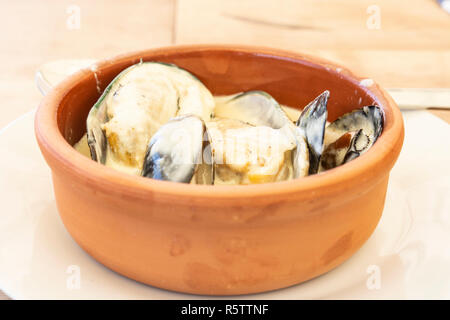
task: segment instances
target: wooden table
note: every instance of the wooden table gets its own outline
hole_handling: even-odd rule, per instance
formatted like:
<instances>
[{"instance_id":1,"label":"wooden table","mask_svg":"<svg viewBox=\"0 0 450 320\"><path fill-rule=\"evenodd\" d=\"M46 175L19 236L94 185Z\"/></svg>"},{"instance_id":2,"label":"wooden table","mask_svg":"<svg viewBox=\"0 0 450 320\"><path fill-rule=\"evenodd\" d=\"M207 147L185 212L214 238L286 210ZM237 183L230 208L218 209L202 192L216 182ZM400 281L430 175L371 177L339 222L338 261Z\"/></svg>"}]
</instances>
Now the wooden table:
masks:
<instances>
[{"instance_id":1,"label":"wooden table","mask_svg":"<svg viewBox=\"0 0 450 320\"><path fill-rule=\"evenodd\" d=\"M283 48L321 56L347 66L359 74L372 78L385 87L442 88L450 88L450 15L440 9L433 0L392 1L388 0L335 0L331 1L303 0L227 0L134 0L128 1L86 0L64 1L51 0L38 1L0 1L0 25L2 29L0 91L2 98L0 128L27 111L37 106L41 98L34 82L34 73L40 65L50 60L68 58L101 58L133 50L176 44L201 43L232 43L260 45ZM434 114L450 122L450 111L432 110Z\"/></svg>"}]
</instances>

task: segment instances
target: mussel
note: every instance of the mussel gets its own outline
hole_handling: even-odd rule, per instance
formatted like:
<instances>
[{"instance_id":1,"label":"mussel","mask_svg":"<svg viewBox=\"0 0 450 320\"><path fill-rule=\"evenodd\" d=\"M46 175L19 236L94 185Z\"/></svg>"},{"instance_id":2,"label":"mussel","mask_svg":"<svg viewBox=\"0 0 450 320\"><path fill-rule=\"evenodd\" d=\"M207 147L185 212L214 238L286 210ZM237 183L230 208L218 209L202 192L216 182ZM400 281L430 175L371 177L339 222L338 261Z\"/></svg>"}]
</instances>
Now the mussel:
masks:
<instances>
[{"instance_id":1,"label":"mussel","mask_svg":"<svg viewBox=\"0 0 450 320\"><path fill-rule=\"evenodd\" d=\"M250 91L232 96L228 101L223 102L216 107L215 112L215 116L234 118L255 125L262 125L281 130L287 135L294 139L296 146L292 153L292 159L294 171L294 178L300 177L317 172L323 147L324 134L327 117L327 103L329 95L329 91L325 91L306 106L297 121L295 126L275 99L267 93L262 91Z\"/></svg>"},{"instance_id":2,"label":"mussel","mask_svg":"<svg viewBox=\"0 0 450 320\"><path fill-rule=\"evenodd\" d=\"M293 176L292 152L296 146L295 141L281 130L272 128L267 126L257 126L234 119L221 118L208 123L208 129L211 139L211 144L214 157L214 163L215 177L214 184L249 184L287 180Z\"/></svg>"},{"instance_id":3,"label":"mussel","mask_svg":"<svg viewBox=\"0 0 450 320\"><path fill-rule=\"evenodd\" d=\"M214 106L214 100L210 92L198 79L188 72L174 65L156 62L144 62L133 65L121 72L108 86L100 98L90 111L87 120L87 135L92 159L104 164L111 160L129 167L142 167L148 142L161 126L177 115L186 114L194 114L204 120L210 120Z\"/></svg>"},{"instance_id":4,"label":"mussel","mask_svg":"<svg viewBox=\"0 0 450 320\"><path fill-rule=\"evenodd\" d=\"M208 148L210 141L205 125L202 119L195 115L184 115L173 118L159 128L150 141L145 155L141 174L142 176L162 180L190 183L195 176L194 182L198 184L212 184L214 175L213 171L211 149Z\"/></svg>"},{"instance_id":5,"label":"mussel","mask_svg":"<svg viewBox=\"0 0 450 320\"><path fill-rule=\"evenodd\" d=\"M325 147L320 165L319 172L330 169L350 161L358 157L364 153L373 145L380 135L383 129L384 119L382 110L377 106L365 106L365 107L355 110L342 116L327 126L325 133L324 144Z\"/></svg>"},{"instance_id":6,"label":"mussel","mask_svg":"<svg viewBox=\"0 0 450 320\"><path fill-rule=\"evenodd\" d=\"M221 118L235 119L256 126L266 126L277 129L281 128L291 122L277 101L269 94L263 91L253 90L226 97L221 98L214 109L214 117Z\"/></svg>"}]
</instances>

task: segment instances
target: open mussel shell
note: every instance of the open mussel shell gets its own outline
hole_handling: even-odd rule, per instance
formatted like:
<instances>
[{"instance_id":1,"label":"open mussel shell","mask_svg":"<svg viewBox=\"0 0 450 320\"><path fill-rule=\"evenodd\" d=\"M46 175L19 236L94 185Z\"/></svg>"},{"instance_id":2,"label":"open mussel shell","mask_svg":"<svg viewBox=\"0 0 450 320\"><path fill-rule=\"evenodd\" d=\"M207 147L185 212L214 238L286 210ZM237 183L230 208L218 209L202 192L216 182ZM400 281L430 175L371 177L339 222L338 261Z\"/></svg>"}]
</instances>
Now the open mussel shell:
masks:
<instances>
[{"instance_id":1,"label":"open mussel shell","mask_svg":"<svg viewBox=\"0 0 450 320\"><path fill-rule=\"evenodd\" d=\"M162 180L178 182L190 183L194 178L196 183L207 184L212 184L213 180L213 170L211 150L209 146L209 138L203 121L198 116L192 115L184 115L172 119L161 127L159 129L149 142L145 156L141 175L147 177Z\"/></svg>"},{"instance_id":2,"label":"open mussel shell","mask_svg":"<svg viewBox=\"0 0 450 320\"><path fill-rule=\"evenodd\" d=\"M221 103L217 103L214 113L216 117L234 119L256 126L268 126L277 130L287 124L286 123L291 121L289 119L276 100L269 94L263 91L255 90L237 94L230 97Z\"/></svg>"},{"instance_id":3,"label":"open mussel shell","mask_svg":"<svg viewBox=\"0 0 450 320\"><path fill-rule=\"evenodd\" d=\"M373 145L380 135L383 129L384 119L382 110L377 106L367 106L346 114L337 119L326 128L325 135L325 149L322 156L319 171L331 169L344 163L346 163L358 157L367 151Z\"/></svg>"},{"instance_id":4,"label":"open mussel shell","mask_svg":"<svg viewBox=\"0 0 450 320\"><path fill-rule=\"evenodd\" d=\"M346 132L355 131L362 129L367 136L371 139L371 143L373 144L379 136L383 130L384 118L382 110L377 106L366 106L359 109L355 110L340 117L330 124L326 129L326 134L325 139L326 141L334 136L340 136Z\"/></svg>"},{"instance_id":5,"label":"open mussel shell","mask_svg":"<svg viewBox=\"0 0 450 320\"><path fill-rule=\"evenodd\" d=\"M255 90L234 95L216 105L215 114L216 117L235 119L254 126L267 126L272 128L281 130L287 135L294 140L297 147L292 154L292 160L294 171L294 178L302 177L308 174L309 162L308 149L306 141L298 127L296 127L276 100L269 94L263 91Z\"/></svg>"},{"instance_id":6,"label":"open mussel shell","mask_svg":"<svg viewBox=\"0 0 450 320\"><path fill-rule=\"evenodd\" d=\"M128 165L141 166L145 148L138 148L137 145L145 145L158 129L162 125L177 115L194 113L203 119L209 120L214 106L214 101L210 92L197 78L187 71L171 64L156 62L141 62L127 68L115 77L89 112L86 123L88 140L92 159L104 164L107 156L111 150L116 158ZM132 140L137 143L128 143Z\"/></svg>"},{"instance_id":7,"label":"open mussel shell","mask_svg":"<svg viewBox=\"0 0 450 320\"><path fill-rule=\"evenodd\" d=\"M296 123L303 133L309 148L309 174L317 173L319 167L321 155L322 155L324 139L326 123L328 114L327 109L327 102L330 94L328 90L326 90L305 107Z\"/></svg>"}]
</instances>

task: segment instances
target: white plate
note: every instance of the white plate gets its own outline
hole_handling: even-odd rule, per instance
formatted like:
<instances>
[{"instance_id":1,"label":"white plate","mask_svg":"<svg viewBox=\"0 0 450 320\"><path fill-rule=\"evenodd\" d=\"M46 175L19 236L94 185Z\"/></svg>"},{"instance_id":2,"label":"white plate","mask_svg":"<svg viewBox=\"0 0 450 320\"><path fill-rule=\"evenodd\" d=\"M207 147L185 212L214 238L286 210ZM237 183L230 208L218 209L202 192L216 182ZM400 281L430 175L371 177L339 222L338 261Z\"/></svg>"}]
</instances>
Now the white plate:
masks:
<instances>
[{"instance_id":1,"label":"white plate","mask_svg":"<svg viewBox=\"0 0 450 320\"><path fill-rule=\"evenodd\" d=\"M448 124L424 111L404 112L406 124L406 137L403 150L399 160L392 172L385 208L381 222L368 242L349 260L329 273L305 283L281 290L239 298L271 299L370 298L450 298L450 198L449 175L450 154L449 150L450 132ZM175 293L144 285L116 274L89 257L72 239L63 226L56 209L49 170L40 153L35 140L33 129L33 111L24 115L0 131L0 204L0 288L14 299L170 299L195 299L204 297Z\"/></svg>"}]
</instances>

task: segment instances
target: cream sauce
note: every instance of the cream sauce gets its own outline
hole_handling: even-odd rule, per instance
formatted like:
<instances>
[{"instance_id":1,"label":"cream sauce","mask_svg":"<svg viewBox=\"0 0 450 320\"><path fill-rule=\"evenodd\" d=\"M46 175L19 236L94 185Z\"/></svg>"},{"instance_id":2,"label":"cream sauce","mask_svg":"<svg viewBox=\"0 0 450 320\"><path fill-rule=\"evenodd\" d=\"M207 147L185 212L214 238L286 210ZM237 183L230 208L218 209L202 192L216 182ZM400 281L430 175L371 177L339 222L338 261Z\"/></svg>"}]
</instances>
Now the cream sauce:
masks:
<instances>
[{"instance_id":1,"label":"cream sauce","mask_svg":"<svg viewBox=\"0 0 450 320\"><path fill-rule=\"evenodd\" d=\"M111 167L119 171L135 175L139 175L141 171L137 168L125 165L119 160L118 161L109 149L108 149L107 153L107 157L106 166ZM90 150L87 141L87 136L85 133L82 138L73 146L79 153L91 159Z\"/></svg>"}]
</instances>

